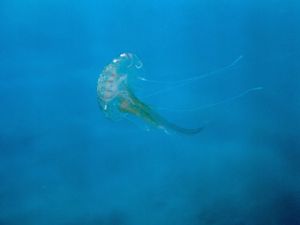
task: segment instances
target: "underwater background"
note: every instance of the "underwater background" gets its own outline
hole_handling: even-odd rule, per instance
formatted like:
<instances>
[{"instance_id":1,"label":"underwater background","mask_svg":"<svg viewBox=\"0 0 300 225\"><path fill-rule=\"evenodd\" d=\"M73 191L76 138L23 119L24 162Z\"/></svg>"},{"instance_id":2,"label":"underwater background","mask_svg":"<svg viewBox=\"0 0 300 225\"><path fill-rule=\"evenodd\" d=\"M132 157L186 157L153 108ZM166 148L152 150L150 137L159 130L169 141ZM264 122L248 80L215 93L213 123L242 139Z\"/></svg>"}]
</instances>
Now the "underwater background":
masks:
<instances>
[{"instance_id":1,"label":"underwater background","mask_svg":"<svg viewBox=\"0 0 300 225\"><path fill-rule=\"evenodd\" d=\"M201 0L151 0L137 1L129 0L91 1L75 0L0 0L0 7L0 206L0 225L198 225L300 225L300 4L298 0ZM143 121L131 122L127 120L109 121L98 107L96 92L97 79L103 68L122 52L136 53L143 63L143 78L171 82L205 74L225 67L239 58L235 65L212 75L168 90L147 99L147 95L166 88L164 84L144 82L137 82L133 88L140 99L151 106L167 119L185 127L197 127L205 124L205 129L196 135L165 134L162 130L151 127L148 132ZM245 91L257 87L264 87L235 98Z\"/></svg>"}]
</instances>

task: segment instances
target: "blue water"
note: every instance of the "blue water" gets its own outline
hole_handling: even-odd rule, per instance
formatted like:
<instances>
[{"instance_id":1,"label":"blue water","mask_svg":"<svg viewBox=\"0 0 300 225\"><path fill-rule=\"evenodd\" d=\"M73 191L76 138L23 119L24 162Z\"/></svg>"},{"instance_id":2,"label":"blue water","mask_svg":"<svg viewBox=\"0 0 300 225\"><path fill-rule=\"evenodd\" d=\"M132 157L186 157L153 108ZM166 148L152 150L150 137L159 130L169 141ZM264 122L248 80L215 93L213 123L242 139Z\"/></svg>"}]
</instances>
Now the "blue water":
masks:
<instances>
[{"instance_id":1,"label":"blue water","mask_svg":"<svg viewBox=\"0 0 300 225\"><path fill-rule=\"evenodd\" d=\"M0 0L0 7L0 202L0 225L241 225L300 225L300 118L300 4L295 0L244 1L208 0L149 0L141 1L119 0L102 1L30 0ZM168 120L185 127L197 127L205 124L205 129L196 135L165 134L162 130L151 127L148 132L143 121L131 122L125 119L118 122L108 120L98 106L96 95L97 79L103 68L122 52L134 52L143 62L143 76L149 79L171 82L196 76L222 68L242 56L234 66L214 75L169 90L163 93L147 98L147 94L163 89L167 85L138 82L134 88L140 99L155 108L165 107L173 110L157 110ZM230 99L250 88L264 87L235 99Z\"/></svg>"}]
</instances>

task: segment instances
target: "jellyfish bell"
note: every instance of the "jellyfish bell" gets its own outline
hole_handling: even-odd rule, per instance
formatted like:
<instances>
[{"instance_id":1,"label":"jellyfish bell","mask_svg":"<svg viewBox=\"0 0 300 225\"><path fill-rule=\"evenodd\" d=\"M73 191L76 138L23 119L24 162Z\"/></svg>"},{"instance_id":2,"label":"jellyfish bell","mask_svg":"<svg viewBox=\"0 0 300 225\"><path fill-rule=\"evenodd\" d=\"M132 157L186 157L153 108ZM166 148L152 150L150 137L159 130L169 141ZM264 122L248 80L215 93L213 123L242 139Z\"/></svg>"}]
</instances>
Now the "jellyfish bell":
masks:
<instances>
[{"instance_id":1,"label":"jellyfish bell","mask_svg":"<svg viewBox=\"0 0 300 225\"><path fill-rule=\"evenodd\" d=\"M142 65L141 61L134 54L130 53L122 53L118 58L113 59L111 63L105 66L98 79L97 91L98 101L100 107L108 118L113 120L117 120L121 119L124 115L120 111L120 104L126 100L130 102L130 97L129 95L131 91L129 88L134 81L135 75L137 74L137 70L141 69Z\"/></svg>"},{"instance_id":2,"label":"jellyfish bell","mask_svg":"<svg viewBox=\"0 0 300 225\"><path fill-rule=\"evenodd\" d=\"M131 53L122 53L120 56L112 60L112 62L105 67L98 78L97 91L98 102L101 109L108 118L114 120L119 120L128 114L139 118L152 125L153 126L163 130L166 132L173 131L186 134L195 134L201 131L202 128L189 129L180 127L170 122L157 113L149 106L140 100L135 94L132 88L132 85L138 74L138 70L142 68L143 64L135 54Z\"/></svg>"}]
</instances>

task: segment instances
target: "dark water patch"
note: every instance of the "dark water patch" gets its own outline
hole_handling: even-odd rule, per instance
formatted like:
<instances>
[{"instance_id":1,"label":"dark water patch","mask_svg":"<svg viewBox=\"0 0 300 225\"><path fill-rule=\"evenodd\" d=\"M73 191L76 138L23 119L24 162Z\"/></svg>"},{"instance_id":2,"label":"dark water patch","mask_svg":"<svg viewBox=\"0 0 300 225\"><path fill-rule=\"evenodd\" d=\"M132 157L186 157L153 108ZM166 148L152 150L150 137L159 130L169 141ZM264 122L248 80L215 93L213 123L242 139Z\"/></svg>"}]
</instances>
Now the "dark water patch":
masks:
<instances>
[{"instance_id":1,"label":"dark water patch","mask_svg":"<svg viewBox=\"0 0 300 225\"><path fill-rule=\"evenodd\" d=\"M86 218L76 219L76 221L67 223L64 225L130 225L128 217L129 216L120 211L116 210L113 211L107 214L99 216L90 216Z\"/></svg>"},{"instance_id":2,"label":"dark water patch","mask_svg":"<svg viewBox=\"0 0 300 225\"><path fill-rule=\"evenodd\" d=\"M293 192L287 191L280 194L276 199L276 200L273 205L276 216L279 225L280 224L296 225L300 224L300 192Z\"/></svg>"}]
</instances>

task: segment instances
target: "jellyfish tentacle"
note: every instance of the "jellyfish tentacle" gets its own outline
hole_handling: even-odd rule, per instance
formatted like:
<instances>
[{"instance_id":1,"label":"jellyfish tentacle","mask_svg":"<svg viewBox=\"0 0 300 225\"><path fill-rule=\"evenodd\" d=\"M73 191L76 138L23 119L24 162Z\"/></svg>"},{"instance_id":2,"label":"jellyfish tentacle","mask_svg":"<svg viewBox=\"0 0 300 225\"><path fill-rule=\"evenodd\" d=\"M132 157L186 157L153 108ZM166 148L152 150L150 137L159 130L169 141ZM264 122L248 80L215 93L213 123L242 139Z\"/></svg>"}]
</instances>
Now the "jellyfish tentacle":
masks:
<instances>
[{"instance_id":1,"label":"jellyfish tentacle","mask_svg":"<svg viewBox=\"0 0 300 225\"><path fill-rule=\"evenodd\" d=\"M175 132L184 134L189 135L196 134L203 130L203 127L191 129L181 127L175 124L170 122L155 112L154 113L153 109L148 106L135 97L133 93L131 93L130 96L130 101L126 98L120 99L120 111L132 114L142 119L156 127L157 127L163 130L167 133L170 133L167 131L175 131Z\"/></svg>"},{"instance_id":2,"label":"jellyfish tentacle","mask_svg":"<svg viewBox=\"0 0 300 225\"><path fill-rule=\"evenodd\" d=\"M262 86L257 86L259 87L250 88L238 94L219 101L217 102L201 106L194 107L188 108L178 108L160 107L152 107L155 108L157 110L167 111L182 112L192 112L196 111L205 110L221 105L233 102L234 101L247 95L252 92L260 91L264 89Z\"/></svg>"},{"instance_id":3,"label":"jellyfish tentacle","mask_svg":"<svg viewBox=\"0 0 300 225\"><path fill-rule=\"evenodd\" d=\"M128 121L128 122L136 127L141 130L149 132L150 130L149 126L145 123L142 125L138 123L132 119L127 116L124 116L124 119Z\"/></svg>"},{"instance_id":4,"label":"jellyfish tentacle","mask_svg":"<svg viewBox=\"0 0 300 225\"><path fill-rule=\"evenodd\" d=\"M176 85L176 86L172 86L167 88L175 88L179 85L178 87L182 86L180 85L184 85L187 83L201 79L203 79L222 72L235 66L238 62L242 60L243 56L244 55L241 55L234 60L234 61L227 65L219 68L215 70L205 73L195 76L185 79L178 80L174 81L168 81L154 80L139 76L137 78L141 81L152 83L170 85Z\"/></svg>"},{"instance_id":5,"label":"jellyfish tentacle","mask_svg":"<svg viewBox=\"0 0 300 225\"><path fill-rule=\"evenodd\" d=\"M160 122L164 130L168 133L169 130L174 131L178 133L189 135L193 135L201 132L204 128L205 127L191 128L187 128L181 127L175 124L165 120L161 118Z\"/></svg>"},{"instance_id":6,"label":"jellyfish tentacle","mask_svg":"<svg viewBox=\"0 0 300 225\"><path fill-rule=\"evenodd\" d=\"M194 81L208 77L209 77L218 73L220 73L235 66L243 57L243 55L241 55L231 63L228 65L216 70L197 76L182 80L178 81L175 81L174 85L159 90L143 97L147 98L150 97L163 93L173 90L173 89L181 87L186 85L193 81ZM151 80L147 80L148 82ZM154 80L151 82L155 82ZM159 82L158 80L157 82Z\"/></svg>"}]
</instances>

